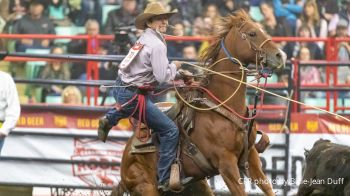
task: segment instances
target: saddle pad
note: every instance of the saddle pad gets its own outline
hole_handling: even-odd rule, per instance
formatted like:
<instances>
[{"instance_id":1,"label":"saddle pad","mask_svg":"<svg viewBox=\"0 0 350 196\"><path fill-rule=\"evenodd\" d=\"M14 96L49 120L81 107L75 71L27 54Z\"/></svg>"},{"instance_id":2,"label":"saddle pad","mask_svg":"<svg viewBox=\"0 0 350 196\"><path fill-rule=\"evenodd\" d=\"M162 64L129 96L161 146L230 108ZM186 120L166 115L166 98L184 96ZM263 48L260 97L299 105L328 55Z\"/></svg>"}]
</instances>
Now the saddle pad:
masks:
<instances>
[{"instance_id":1,"label":"saddle pad","mask_svg":"<svg viewBox=\"0 0 350 196\"><path fill-rule=\"evenodd\" d=\"M130 153L133 154L137 154L152 153L157 151L157 149L155 145L154 145L152 141L152 136L147 142L143 142L139 141L135 136L132 141L132 147Z\"/></svg>"},{"instance_id":2,"label":"saddle pad","mask_svg":"<svg viewBox=\"0 0 350 196\"><path fill-rule=\"evenodd\" d=\"M132 147L130 151L131 154L140 154L153 153L157 151L156 147L153 145L154 146L149 146L138 149L133 146Z\"/></svg>"},{"instance_id":3,"label":"saddle pad","mask_svg":"<svg viewBox=\"0 0 350 196\"><path fill-rule=\"evenodd\" d=\"M151 137L145 142L140 141L140 140L135 137L134 137L132 142L132 146L138 149L154 145L152 141L152 137Z\"/></svg>"}]
</instances>

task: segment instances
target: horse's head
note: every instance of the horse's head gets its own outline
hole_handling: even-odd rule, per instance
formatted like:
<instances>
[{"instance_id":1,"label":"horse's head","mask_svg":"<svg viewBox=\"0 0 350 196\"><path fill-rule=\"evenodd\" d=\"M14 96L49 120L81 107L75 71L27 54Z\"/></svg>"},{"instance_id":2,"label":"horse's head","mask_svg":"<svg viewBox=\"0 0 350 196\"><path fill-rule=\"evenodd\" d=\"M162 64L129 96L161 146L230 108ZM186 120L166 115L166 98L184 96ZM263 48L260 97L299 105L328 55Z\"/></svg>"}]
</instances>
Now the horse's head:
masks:
<instances>
[{"instance_id":1,"label":"horse's head","mask_svg":"<svg viewBox=\"0 0 350 196\"><path fill-rule=\"evenodd\" d=\"M226 56L230 57L230 56L240 60L242 63L247 64L252 63L260 65L265 68L270 68L271 70L280 69L284 68L286 60L286 55L276 44L271 41L270 36L265 33L262 29L260 25L252 21L248 15L243 11L236 11L233 15L226 17L222 19L221 23L217 24L216 28L216 35L215 35L217 42L224 42L220 44L216 43L217 47L213 49L209 49L207 56L212 56L218 51L219 47L224 50Z\"/></svg>"}]
</instances>

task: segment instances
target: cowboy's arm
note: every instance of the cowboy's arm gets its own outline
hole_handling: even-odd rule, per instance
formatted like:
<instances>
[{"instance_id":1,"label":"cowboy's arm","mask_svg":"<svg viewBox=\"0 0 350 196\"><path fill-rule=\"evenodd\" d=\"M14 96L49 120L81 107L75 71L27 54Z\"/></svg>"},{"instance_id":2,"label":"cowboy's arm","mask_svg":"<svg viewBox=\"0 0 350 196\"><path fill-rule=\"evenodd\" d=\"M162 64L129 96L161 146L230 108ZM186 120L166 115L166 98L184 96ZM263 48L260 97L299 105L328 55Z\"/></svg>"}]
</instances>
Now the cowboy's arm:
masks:
<instances>
[{"instance_id":1,"label":"cowboy's arm","mask_svg":"<svg viewBox=\"0 0 350 196\"><path fill-rule=\"evenodd\" d=\"M151 56L150 56L152 68L153 68L153 73L156 79L159 83L162 83L167 82L175 78L176 72L176 67L175 63L169 63L168 59L166 55L166 49L165 49L162 47L156 47L152 49L152 51Z\"/></svg>"},{"instance_id":2,"label":"cowboy's arm","mask_svg":"<svg viewBox=\"0 0 350 196\"><path fill-rule=\"evenodd\" d=\"M7 107L5 110L5 117L4 122L1 128L0 129L0 135L8 135L8 134L16 125L18 119L20 115L20 107L18 95L16 87L14 82L11 77L11 80L9 80L9 84L7 86L6 97Z\"/></svg>"}]
</instances>

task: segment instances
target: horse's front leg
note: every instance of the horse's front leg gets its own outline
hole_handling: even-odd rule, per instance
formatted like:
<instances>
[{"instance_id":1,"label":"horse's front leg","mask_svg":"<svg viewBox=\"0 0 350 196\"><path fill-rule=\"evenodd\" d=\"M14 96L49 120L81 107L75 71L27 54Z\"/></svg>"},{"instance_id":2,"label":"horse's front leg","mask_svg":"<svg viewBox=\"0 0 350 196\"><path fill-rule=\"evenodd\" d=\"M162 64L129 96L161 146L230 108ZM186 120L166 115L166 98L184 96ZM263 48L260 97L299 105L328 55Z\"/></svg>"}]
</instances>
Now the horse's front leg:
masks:
<instances>
[{"instance_id":1,"label":"horse's front leg","mask_svg":"<svg viewBox=\"0 0 350 196\"><path fill-rule=\"evenodd\" d=\"M270 196L274 196L275 194L273 191L270 181L268 180L266 176L263 172L260 159L257 151L254 146L250 149L248 157L249 167L249 175L253 182L258 182L257 185L266 195Z\"/></svg>"},{"instance_id":2,"label":"horse's front leg","mask_svg":"<svg viewBox=\"0 0 350 196\"><path fill-rule=\"evenodd\" d=\"M196 195L205 196L215 196L213 192L205 179L203 180L202 180L195 182L191 184L187 187L185 189L181 194L181 195L188 196Z\"/></svg>"},{"instance_id":3,"label":"horse's front leg","mask_svg":"<svg viewBox=\"0 0 350 196\"><path fill-rule=\"evenodd\" d=\"M232 195L238 196L242 196L246 195L242 179L240 177L238 165L238 160L236 156L230 152L222 153L220 157L222 157L219 161L219 173L220 173Z\"/></svg>"}]
</instances>

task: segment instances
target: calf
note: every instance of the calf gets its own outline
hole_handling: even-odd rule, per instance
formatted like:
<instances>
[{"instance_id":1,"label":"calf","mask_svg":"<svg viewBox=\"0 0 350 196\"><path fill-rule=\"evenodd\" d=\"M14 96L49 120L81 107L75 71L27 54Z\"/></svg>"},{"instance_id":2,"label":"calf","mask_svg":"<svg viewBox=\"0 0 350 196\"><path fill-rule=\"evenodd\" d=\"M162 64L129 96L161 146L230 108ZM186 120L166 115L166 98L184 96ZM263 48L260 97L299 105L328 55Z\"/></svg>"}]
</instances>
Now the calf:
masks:
<instances>
[{"instance_id":1,"label":"calf","mask_svg":"<svg viewBox=\"0 0 350 196\"><path fill-rule=\"evenodd\" d=\"M305 196L310 195L317 196L350 196L350 147L333 143L328 140L319 139L321 140L316 141L313 147L310 151L305 150L305 169L303 174L303 178L299 187L297 195L300 196Z\"/></svg>"}]
</instances>

